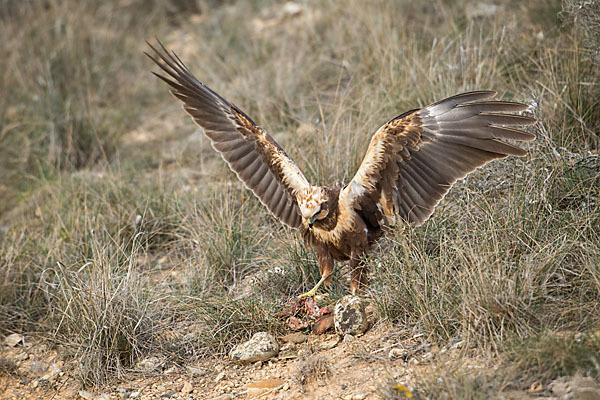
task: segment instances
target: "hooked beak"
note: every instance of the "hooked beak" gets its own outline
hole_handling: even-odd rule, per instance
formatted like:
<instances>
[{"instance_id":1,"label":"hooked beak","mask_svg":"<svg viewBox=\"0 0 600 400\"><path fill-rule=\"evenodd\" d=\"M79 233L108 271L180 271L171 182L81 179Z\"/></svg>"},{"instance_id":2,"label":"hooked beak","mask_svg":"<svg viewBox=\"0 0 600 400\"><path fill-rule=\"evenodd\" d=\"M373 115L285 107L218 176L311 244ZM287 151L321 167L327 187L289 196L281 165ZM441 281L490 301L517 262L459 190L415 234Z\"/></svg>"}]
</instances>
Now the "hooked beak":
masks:
<instances>
[{"instance_id":1,"label":"hooked beak","mask_svg":"<svg viewBox=\"0 0 600 400\"><path fill-rule=\"evenodd\" d=\"M317 217L318 212L317 214L313 215L309 223L309 228L313 228L312 227L314 223L317 218Z\"/></svg>"}]
</instances>

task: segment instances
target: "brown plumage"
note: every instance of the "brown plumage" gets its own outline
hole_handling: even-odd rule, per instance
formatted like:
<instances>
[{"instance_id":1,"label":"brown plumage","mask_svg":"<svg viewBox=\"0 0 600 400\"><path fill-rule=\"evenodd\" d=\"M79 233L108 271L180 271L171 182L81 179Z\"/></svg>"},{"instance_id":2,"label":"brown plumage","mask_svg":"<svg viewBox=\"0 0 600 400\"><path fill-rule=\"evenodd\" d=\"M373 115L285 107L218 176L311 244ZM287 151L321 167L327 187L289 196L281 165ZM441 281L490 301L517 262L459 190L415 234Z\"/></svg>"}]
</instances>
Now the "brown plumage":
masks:
<instances>
[{"instance_id":1,"label":"brown plumage","mask_svg":"<svg viewBox=\"0 0 600 400\"><path fill-rule=\"evenodd\" d=\"M420 109L411 110L385 123L373 136L364 159L350 183L342 188L312 186L294 163L272 137L256 124L242 111L196 79L176 55L167 51L159 42L162 52L149 45L162 62L147 54L168 76L155 75L170 85L172 94L183 102L184 109L205 132L214 147L242 181L278 219L290 227L301 229L305 242L316 250L322 278L315 288L304 295L313 295L321 283L326 282L334 267L334 260L350 260L352 293L362 293L367 285L366 268L360 260L383 233L384 227L403 221L419 226L431 216L436 206L455 182L491 160L511 155L524 156L528 152L502 140L524 141L535 140L535 135L512 127L536 123L534 118L508 113L527 110L527 106L519 103L489 100L497 94L492 91L469 92L450 97Z\"/></svg>"}]
</instances>

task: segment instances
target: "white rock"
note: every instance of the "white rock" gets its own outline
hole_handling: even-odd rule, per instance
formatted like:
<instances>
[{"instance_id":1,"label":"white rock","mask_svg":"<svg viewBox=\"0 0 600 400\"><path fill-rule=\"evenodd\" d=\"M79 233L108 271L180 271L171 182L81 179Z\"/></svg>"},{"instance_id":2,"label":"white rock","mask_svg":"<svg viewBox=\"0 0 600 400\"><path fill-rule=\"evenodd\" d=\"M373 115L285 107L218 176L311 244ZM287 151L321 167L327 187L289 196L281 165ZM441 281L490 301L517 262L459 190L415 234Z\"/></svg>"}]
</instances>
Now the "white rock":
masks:
<instances>
[{"instance_id":1,"label":"white rock","mask_svg":"<svg viewBox=\"0 0 600 400\"><path fill-rule=\"evenodd\" d=\"M359 335L363 333L368 329L369 323L368 321L364 303L358 296L348 295L339 300L336 304L334 310L334 324L337 335L343 336L347 334L354 335Z\"/></svg>"},{"instance_id":2,"label":"white rock","mask_svg":"<svg viewBox=\"0 0 600 400\"><path fill-rule=\"evenodd\" d=\"M37 375L43 375L47 372L49 367L48 363L47 363L43 361L33 361L30 368L32 374Z\"/></svg>"},{"instance_id":3,"label":"white rock","mask_svg":"<svg viewBox=\"0 0 600 400\"><path fill-rule=\"evenodd\" d=\"M80 390L78 393L80 397L81 397L86 400L89 400L93 398L93 394L89 392L84 390Z\"/></svg>"},{"instance_id":4,"label":"white rock","mask_svg":"<svg viewBox=\"0 0 600 400\"><path fill-rule=\"evenodd\" d=\"M231 351L229 356L232 361L242 363L250 363L260 361L264 361L276 356L279 352L279 344L274 336L266 332L258 332L250 340L237 346Z\"/></svg>"},{"instance_id":5,"label":"white rock","mask_svg":"<svg viewBox=\"0 0 600 400\"><path fill-rule=\"evenodd\" d=\"M5 338L5 344L6 344L11 347L15 347L16 345L20 343L24 343L24 336L19 334L14 333L9 335Z\"/></svg>"},{"instance_id":6,"label":"white rock","mask_svg":"<svg viewBox=\"0 0 600 400\"><path fill-rule=\"evenodd\" d=\"M206 370L200 368L188 366L186 368L189 374L190 374L193 376L201 376L205 374L206 374Z\"/></svg>"},{"instance_id":7,"label":"white rock","mask_svg":"<svg viewBox=\"0 0 600 400\"><path fill-rule=\"evenodd\" d=\"M220 372L222 373L219 373L215 379L215 383L219 383L220 381L224 379L225 375L225 372Z\"/></svg>"},{"instance_id":8,"label":"white rock","mask_svg":"<svg viewBox=\"0 0 600 400\"><path fill-rule=\"evenodd\" d=\"M147 372L152 371L156 369L162 364L162 360L158 357L154 356L153 357L149 357L142 360L137 363L136 367L138 370L149 371Z\"/></svg>"}]
</instances>

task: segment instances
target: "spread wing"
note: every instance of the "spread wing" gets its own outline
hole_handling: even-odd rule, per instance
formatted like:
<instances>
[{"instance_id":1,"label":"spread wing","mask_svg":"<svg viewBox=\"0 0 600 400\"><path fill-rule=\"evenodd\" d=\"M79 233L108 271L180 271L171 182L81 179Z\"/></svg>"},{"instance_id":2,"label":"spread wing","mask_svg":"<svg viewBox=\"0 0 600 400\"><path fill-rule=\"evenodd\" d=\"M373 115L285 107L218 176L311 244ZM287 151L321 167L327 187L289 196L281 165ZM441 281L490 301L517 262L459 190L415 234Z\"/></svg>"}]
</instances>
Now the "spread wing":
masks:
<instances>
[{"instance_id":1,"label":"spread wing","mask_svg":"<svg viewBox=\"0 0 600 400\"><path fill-rule=\"evenodd\" d=\"M310 184L295 164L269 134L259 127L242 111L206 86L195 78L175 53L171 53L159 42L162 52L149 45L161 61L146 53L169 77L153 73L170 85L172 94L184 103L183 108L204 131L211 141L212 145L221 155L238 177L276 217L291 227L300 227L301 217L295 196L298 191Z\"/></svg>"},{"instance_id":2,"label":"spread wing","mask_svg":"<svg viewBox=\"0 0 600 400\"><path fill-rule=\"evenodd\" d=\"M479 91L461 94L445 99L421 109L409 111L386 123L373 136L364 159L352 181L343 189L342 196L363 218L369 227L378 227L393 222L396 215L418 227L429 218L437 205L455 182L489 161L511 155L524 156L527 151L502 141L506 139L524 141L536 139L534 135L509 126L529 125L535 123L535 119L524 116L506 113L526 110L527 106L519 103L487 100L497 94L492 91Z\"/></svg>"}]
</instances>

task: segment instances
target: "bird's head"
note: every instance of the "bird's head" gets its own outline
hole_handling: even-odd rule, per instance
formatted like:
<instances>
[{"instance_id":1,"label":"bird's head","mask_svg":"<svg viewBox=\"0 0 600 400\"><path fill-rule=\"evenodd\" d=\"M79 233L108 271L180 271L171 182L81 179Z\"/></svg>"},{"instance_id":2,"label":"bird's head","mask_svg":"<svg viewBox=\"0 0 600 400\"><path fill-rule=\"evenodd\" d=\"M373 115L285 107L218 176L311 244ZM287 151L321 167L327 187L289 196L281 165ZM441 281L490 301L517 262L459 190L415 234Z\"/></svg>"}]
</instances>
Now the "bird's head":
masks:
<instances>
[{"instance_id":1,"label":"bird's head","mask_svg":"<svg viewBox=\"0 0 600 400\"><path fill-rule=\"evenodd\" d=\"M303 224L311 229L315 221L323 219L328 216L327 196L325 191L322 187L314 186L310 186L300 191L297 195L297 202L299 206L303 220Z\"/></svg>"}]
</instances>

